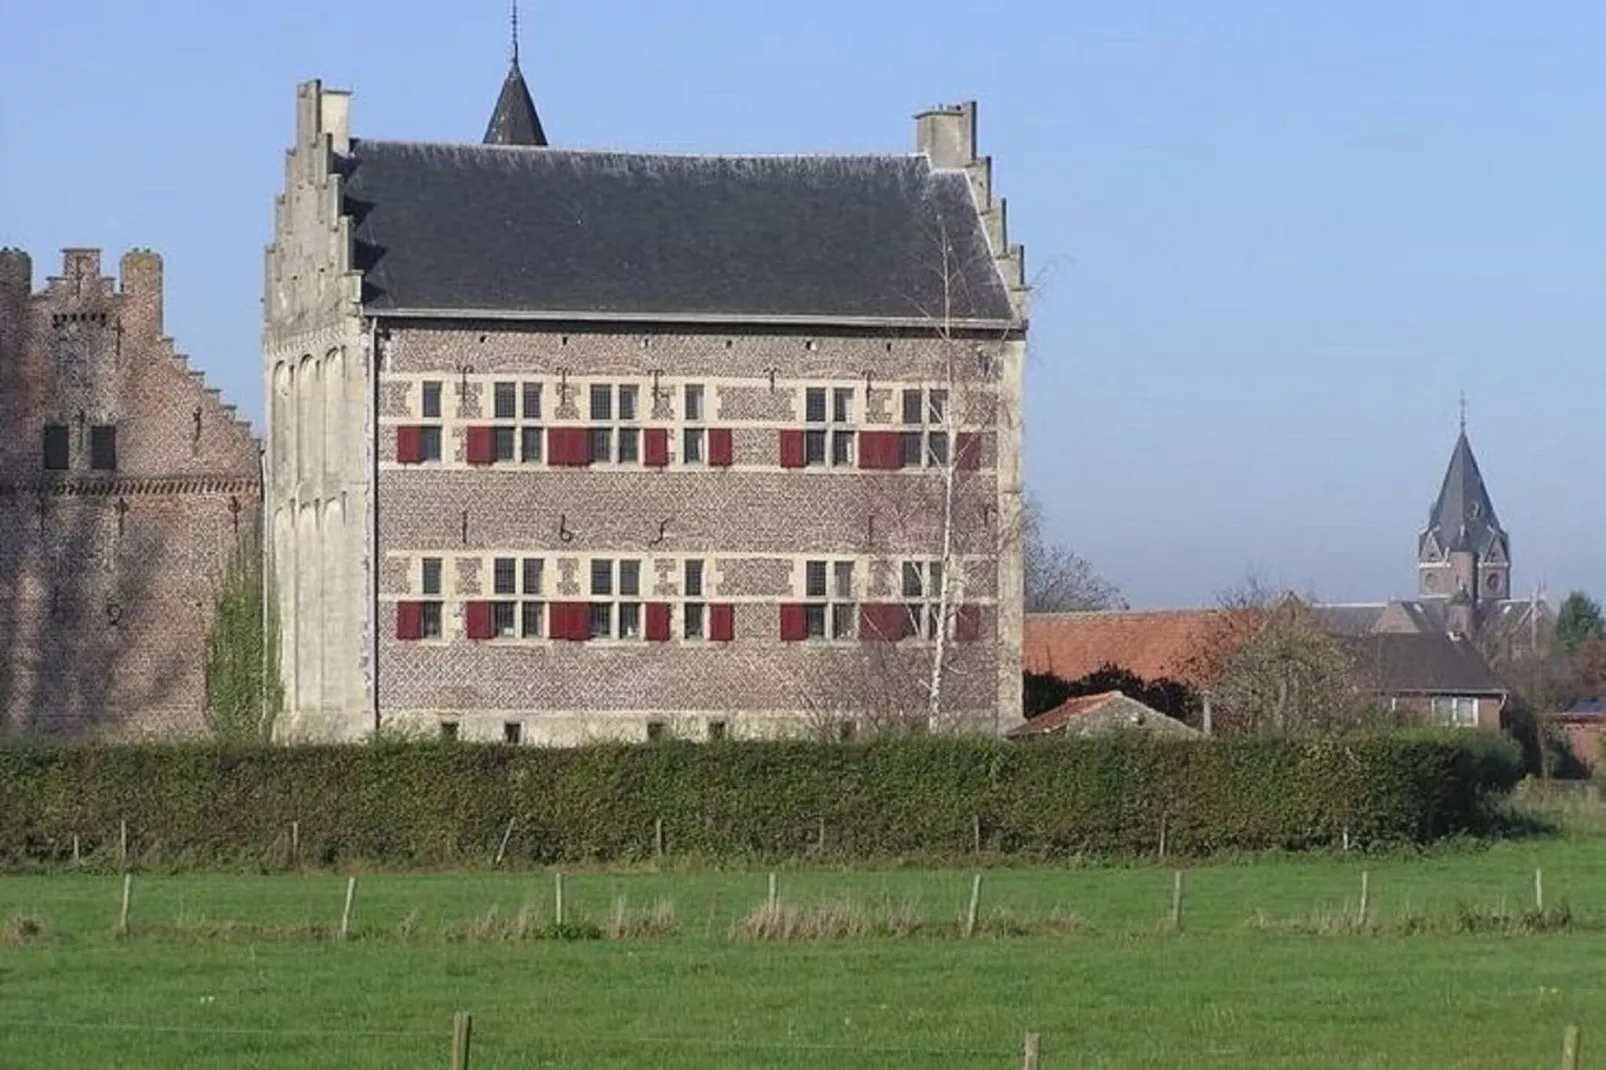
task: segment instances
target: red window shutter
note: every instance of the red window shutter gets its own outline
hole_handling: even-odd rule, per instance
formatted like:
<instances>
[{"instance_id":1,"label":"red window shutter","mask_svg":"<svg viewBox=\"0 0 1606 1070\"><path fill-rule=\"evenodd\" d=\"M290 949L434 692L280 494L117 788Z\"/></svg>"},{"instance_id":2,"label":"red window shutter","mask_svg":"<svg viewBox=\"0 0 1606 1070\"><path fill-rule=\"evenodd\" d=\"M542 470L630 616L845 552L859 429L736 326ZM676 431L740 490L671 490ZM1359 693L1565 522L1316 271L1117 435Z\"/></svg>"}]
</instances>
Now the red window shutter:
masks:
<instances>
[{"instance_id":1,"label":"red window shutter","mask_svg":"<svg viewBox=\"0 0 1606 1070\"><path fill-rule=\"evenodd\" d=\"M590 608L588 603L555 603L550 606L551 629L554 638L579 642L586 641L590 636Z\"/></svg>"},{"instance_id":2,"label":"red window shutter","mask_svg":"<svg viewBox=\"0 0 1606 1070\"><path fill-rule=\"evenodd\" d=\"M733 438L731 428L711 428L708 432L708 462L711 467L730 467L733 462Z\"/></svg>"},{"instance_id":3,"label":"red window shutter","mask_svg":"<svg viewBox=\"0 0 1606 1070\"><path fill-rule=\"evenodd\" d=\"M805 640L808 636L806 607L802 604L789 603L779 606L779 627L781 641L791 642Z\"/></svg>"},{"instance_id":4,"label":"red window shutter","mask_svg":"<svg viewBox=\"0 0 1606 1070\"><path fill-rule=\"evenodd\" d=\"M787 429L779 431L779 462L782 468L801 468L806 466L806 449L804 431Z\"/></svg>"},{"instance_id":5,"label":"red window shutter","mask_svg":"<svg viewBox=\"0 0 1606 1070\"><path fill-rule=\"evenodd\" d=\"M734 638L734 607L730 604L709 604L708 609L708 632L710 641L731 642Z\"/></svg>"},{"instance_id":6,"label":"red window shutter","mask_svg":"<svg viewBox=\"0 0 1606 1070\"><path fill-rule=\"evenodd\" d=\"M468 426L466 437L466 458L469 464L488 465L494 463L495 457L494 431L491 426Z\"/></svg>"},{"instance_id":7,"label":"red window shutter","mask_svg":"<svg viewBox=\"0 0 1606 1070\"><path fill-rule=\"evenodd\" d=\"M650 603L645 606L645 638L649 641L659 642L668 641L671 636L671 606L666 603Z\"/></svg>"},{"instance_id":8,"label":"red window shutter","mask_svg":"<svg viewBox=\"0 0 1606 1070\"><path fill-rule=\"evenodd\" d=\"M401 463L420 463L422 459L421 427L408 425L396 427L396 460Z\"/></svg>"},{"instance_id":9,"label":"red window shutter","mask_svg":"<svg viewBox=\"0 0 1606 1070\"><path fill-rule=\"evenodd\" d=\"M495 638L495 630L492 603L483 601L473 601L465 604L464 614L465 630L467 637L472 640L482 640Z\"/></svg>"},{"instance_id":10,"label":"red window shutter","mask_svg":"<svg viewBox=\"0 0 1606 1070\"><path fill-rule=\"evenodd\" d=\"M643 437L643 447L644 465L651 467L666 467L669 461L668 450L668 428L646 428Z\"/></svg>"},{"instance_id":11,"label":"red window shutter","mask_svg":"<svg viewBox=\"0 0 1606 1070\"><path fill-rule=\"evenodd\" d=\"M957 608L954 620L954 639L960 642L975 642L981 638L981 608L975 605L962 605Z\"/></svg>"},{"instance_id":12,"label":"red window shutter","mask_svg":"<svg viewBox=\"0 0 1606 1070\"><path fill-rule=\"evenodd\" d=\"M863 604L860 611L860 637L862 641L877 641L896 642L906 637L909 630L908 613L901 604Z\"/></svg>"},{"instance_id":13,"label":"red window shutter","mask_svg":"<svg viewBox=\"0 0 1606 1070\"><path fill-rule=\"evenodd\" d=\"M571 427L567 428L549 428L548 433L548 464L559 466L578 467L588 466L591 462L590 449L590 439L587 429L582 427Z\"/></svg>"},{"instance_id":14,"label":"red window shutter","mask_svg":"<svg viewBox=\"0 0 1606 1070\"><path fill-rule=\"evenodd\" d=\"M415 602L397 602L396 607L396 625L395 630L396 638L402 640L414 640L421 639L423 635L423 619L422 604Z\"/></svg>"},{"instance_id":15,"label":"red window shutter","mask_svg":"<svg viewBox=\"0 0 1606 1070\"><path fill-rule=\"evenodd\" d=\"M903 465L902 440L901 433L896 431L863 431L859 436L860 468L865 469L890 470L902 469Z\"/></svg>"},{"instance_id":16,"label":"red window shutter","mask_svg":"<svg viewBox=\"0 0 1606 1070\"><path fill-rule=\"evenodd\" d=\"M981 466L981 435L971 432L965 432L955 435L955 467L962 470L978 470Z\"/></svg>"}]
</instances>

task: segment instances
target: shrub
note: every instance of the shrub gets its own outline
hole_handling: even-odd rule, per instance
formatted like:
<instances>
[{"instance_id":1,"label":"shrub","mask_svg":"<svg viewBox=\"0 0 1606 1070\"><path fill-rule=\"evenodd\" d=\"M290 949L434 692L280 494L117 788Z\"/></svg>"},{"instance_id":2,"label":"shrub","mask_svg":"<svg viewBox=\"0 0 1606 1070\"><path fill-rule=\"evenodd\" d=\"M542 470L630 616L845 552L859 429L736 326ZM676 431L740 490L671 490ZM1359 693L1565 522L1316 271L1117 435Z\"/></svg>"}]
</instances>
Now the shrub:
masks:
<instances>
[{"instance_id":1,"label":"shrub","mask_svg":"<svg viewBox=\"0 0 1606 1070\"><path fill-rule=\"evenodd\" d=\"M569 750L433 743L281 747L197 745L0 745L0 867L65 860L76 833L96 861L116 861L119 821L128 821L132 861L187 866L287 864L289 824L299 821L300 862L311 865L362 862L410 866L489 861L511 819L510 858L542 863L646 860L654 853L654 821L662 819L667 853L714 863L817 857L823 824L827 857L849 860L968 855L979 827L985 852L1045 858L1082 854L1132 856L1155 852L1163 824L1169 852L1198 855L1221 851L1413 844L1490 830L1495 796L1515 783L1519 759L1510 745L1476 736L1416 735L1162 741L1139 737L1012 743L932 738L844 745L799 742L598 746Z\"/></svg>"}]
</instances>

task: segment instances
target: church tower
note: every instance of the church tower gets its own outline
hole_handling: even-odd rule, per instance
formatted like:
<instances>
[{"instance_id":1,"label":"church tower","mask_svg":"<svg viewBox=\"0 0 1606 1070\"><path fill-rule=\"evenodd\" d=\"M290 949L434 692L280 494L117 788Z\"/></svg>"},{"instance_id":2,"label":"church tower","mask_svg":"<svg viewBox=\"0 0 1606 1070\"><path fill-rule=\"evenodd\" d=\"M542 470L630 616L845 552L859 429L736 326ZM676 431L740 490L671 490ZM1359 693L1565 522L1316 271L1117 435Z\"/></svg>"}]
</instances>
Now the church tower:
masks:
<instances>
[{"instance_id":1,"label":"church tower","mask_svg":"<svg viewBox=\"0 0 1606 1070\"><path fill-rule=\"evenodd\" d=\"M1427 526L1418 539L1419 597L1470 606L1474 613L1485 604L1510 597L1510 539L1499 522L1468 439L1463 413L1461 428L1439 494L1431 509Z\"/></svg>"}]
</instances>

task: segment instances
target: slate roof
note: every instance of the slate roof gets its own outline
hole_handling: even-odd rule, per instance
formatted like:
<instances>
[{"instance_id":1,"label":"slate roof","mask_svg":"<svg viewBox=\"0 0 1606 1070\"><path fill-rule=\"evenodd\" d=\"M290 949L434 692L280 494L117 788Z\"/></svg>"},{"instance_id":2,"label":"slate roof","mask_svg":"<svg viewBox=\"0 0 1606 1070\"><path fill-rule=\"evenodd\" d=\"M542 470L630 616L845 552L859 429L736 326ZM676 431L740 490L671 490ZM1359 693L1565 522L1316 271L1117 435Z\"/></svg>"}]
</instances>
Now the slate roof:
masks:
<instances>
[{"instance_id":1,"label":"slate roof","mask_svg":"<svg viewBox=\"0 0 1606 1070\"><path fill-rule=\"evenodd\" d=\"M1081 612L1026 615L1023 648L1025 669L1035 673L1051 673L1065 680L1078 679L1113 663L1147 680L1170 678L1199 688L1212 682L1203 678L1200 651L1222 633L1222 611L1215 610Z\"/></svg>"},{"instance_id":2,"label":"slate roof","mask_svg":"<svg viewBox=\"0 0 1606 1070\"><path fill-rule=\"evenodd\" d=\"M1110 691L1099 694L1075 697L1013 729L1007 734L1012 737L1033 737L1058 733L1068 736L1090 736L1116 731L1138 729L1157 735L1181 738L1199 738L1199 731L1132 698L1119 691Z\"/></svg>"},{"instance_id":3,"label":"slate roof","mask_svg":"<svg viewBox=\"0 0 1606 1070\"><path fill-rule=\"evenodd\" d=\"M983 229L968 180L962 172L934 169L926 156L680 156L483 145L453 145L355 140L344 160L346 211L353 217L366 311L639 318L929 322L947 311L952 320L1019 325Z\"/></svg>"},{"instance_id":4,"label":"slate roof","mask_svg":"<svg viewBox=\"0 0 1606 1070\"><path fill-rule=\"evenodd\" d=\"M512 62L500 92L483 140L487 144L545 147L548 141L516 57Z\"/></svg>"},{"instance_id":5,"label":"slate roof","mask_svg":"<svg viewBox=\"0 0 1606 1070\"><path fill-rule=\"evenodd\" d=\"M1508 689L1494 673L1473 643L1440 633L1395 633L1343 637L1339 640L1353 661L1357 681L1367 689L1381 694L1504 695Z\"/></svg>"},{"instance_id":6,"label":"slate roof","mask_svg":"<svg viewBox=\"0 0 1606 1070\"><path fill-rule=\"evenodd\" d=\"M1421 538L1420 553L1426 553L1430 536L1443 554L1466 549L1486 557L1497 545L1503 559L1509 560L1508 539L1499 522L1464 428L1459 435L1438 496L1430 510L1428 525Z\"/></svg>"}]
</instances>

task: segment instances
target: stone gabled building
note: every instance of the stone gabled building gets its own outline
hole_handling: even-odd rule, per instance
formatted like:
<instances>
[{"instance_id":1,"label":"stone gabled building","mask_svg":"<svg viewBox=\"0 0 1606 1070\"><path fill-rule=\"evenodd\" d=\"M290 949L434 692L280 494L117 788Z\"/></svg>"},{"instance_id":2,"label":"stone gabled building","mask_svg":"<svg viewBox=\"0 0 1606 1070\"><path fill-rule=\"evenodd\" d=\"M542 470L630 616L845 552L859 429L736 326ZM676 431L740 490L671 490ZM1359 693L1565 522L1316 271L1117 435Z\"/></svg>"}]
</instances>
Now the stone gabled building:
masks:
<instances>
[{"instance_id":1,"label":"stone gabled building","mask_svg":"<svg viewBox=\"0 0 1606 1070\"><path fill-rule=\"evenodd\" d=\"M550 147L515 59L481 145L370 140L354 134L349 95L312 82L298 87L296 131L267 259L264 372L269 401L268 555L281 605L288 736L352 739L389 724L468 738L554 743L610 738L750 736L813 729L847 736L881 716L934 715L931 725L1001 732L1021 722L1020 407L1027 321L1021 249L1009 242L988 159L978 154L973 104L920 114L915 153L868 156L681 156Z\"/></svg>"},{"instance_id":2,"label":"stone gabled building","mask_svg":"<svg viewBox=\"0 0 1606 1070\"><path fill-rule=\"evenodd\" d=\"M204 654L216 593L237 550L253 551L260 510L260 457L252 432L163 335L163 261L152 251L132 251L121 258L120 279L102 275L99 249L66 249L61 272L35 293L31 258L19 250L0 250L0 427L0 546L0 733L124 737L197 734L204 729Z\"/></svg>"}]
</instances>

